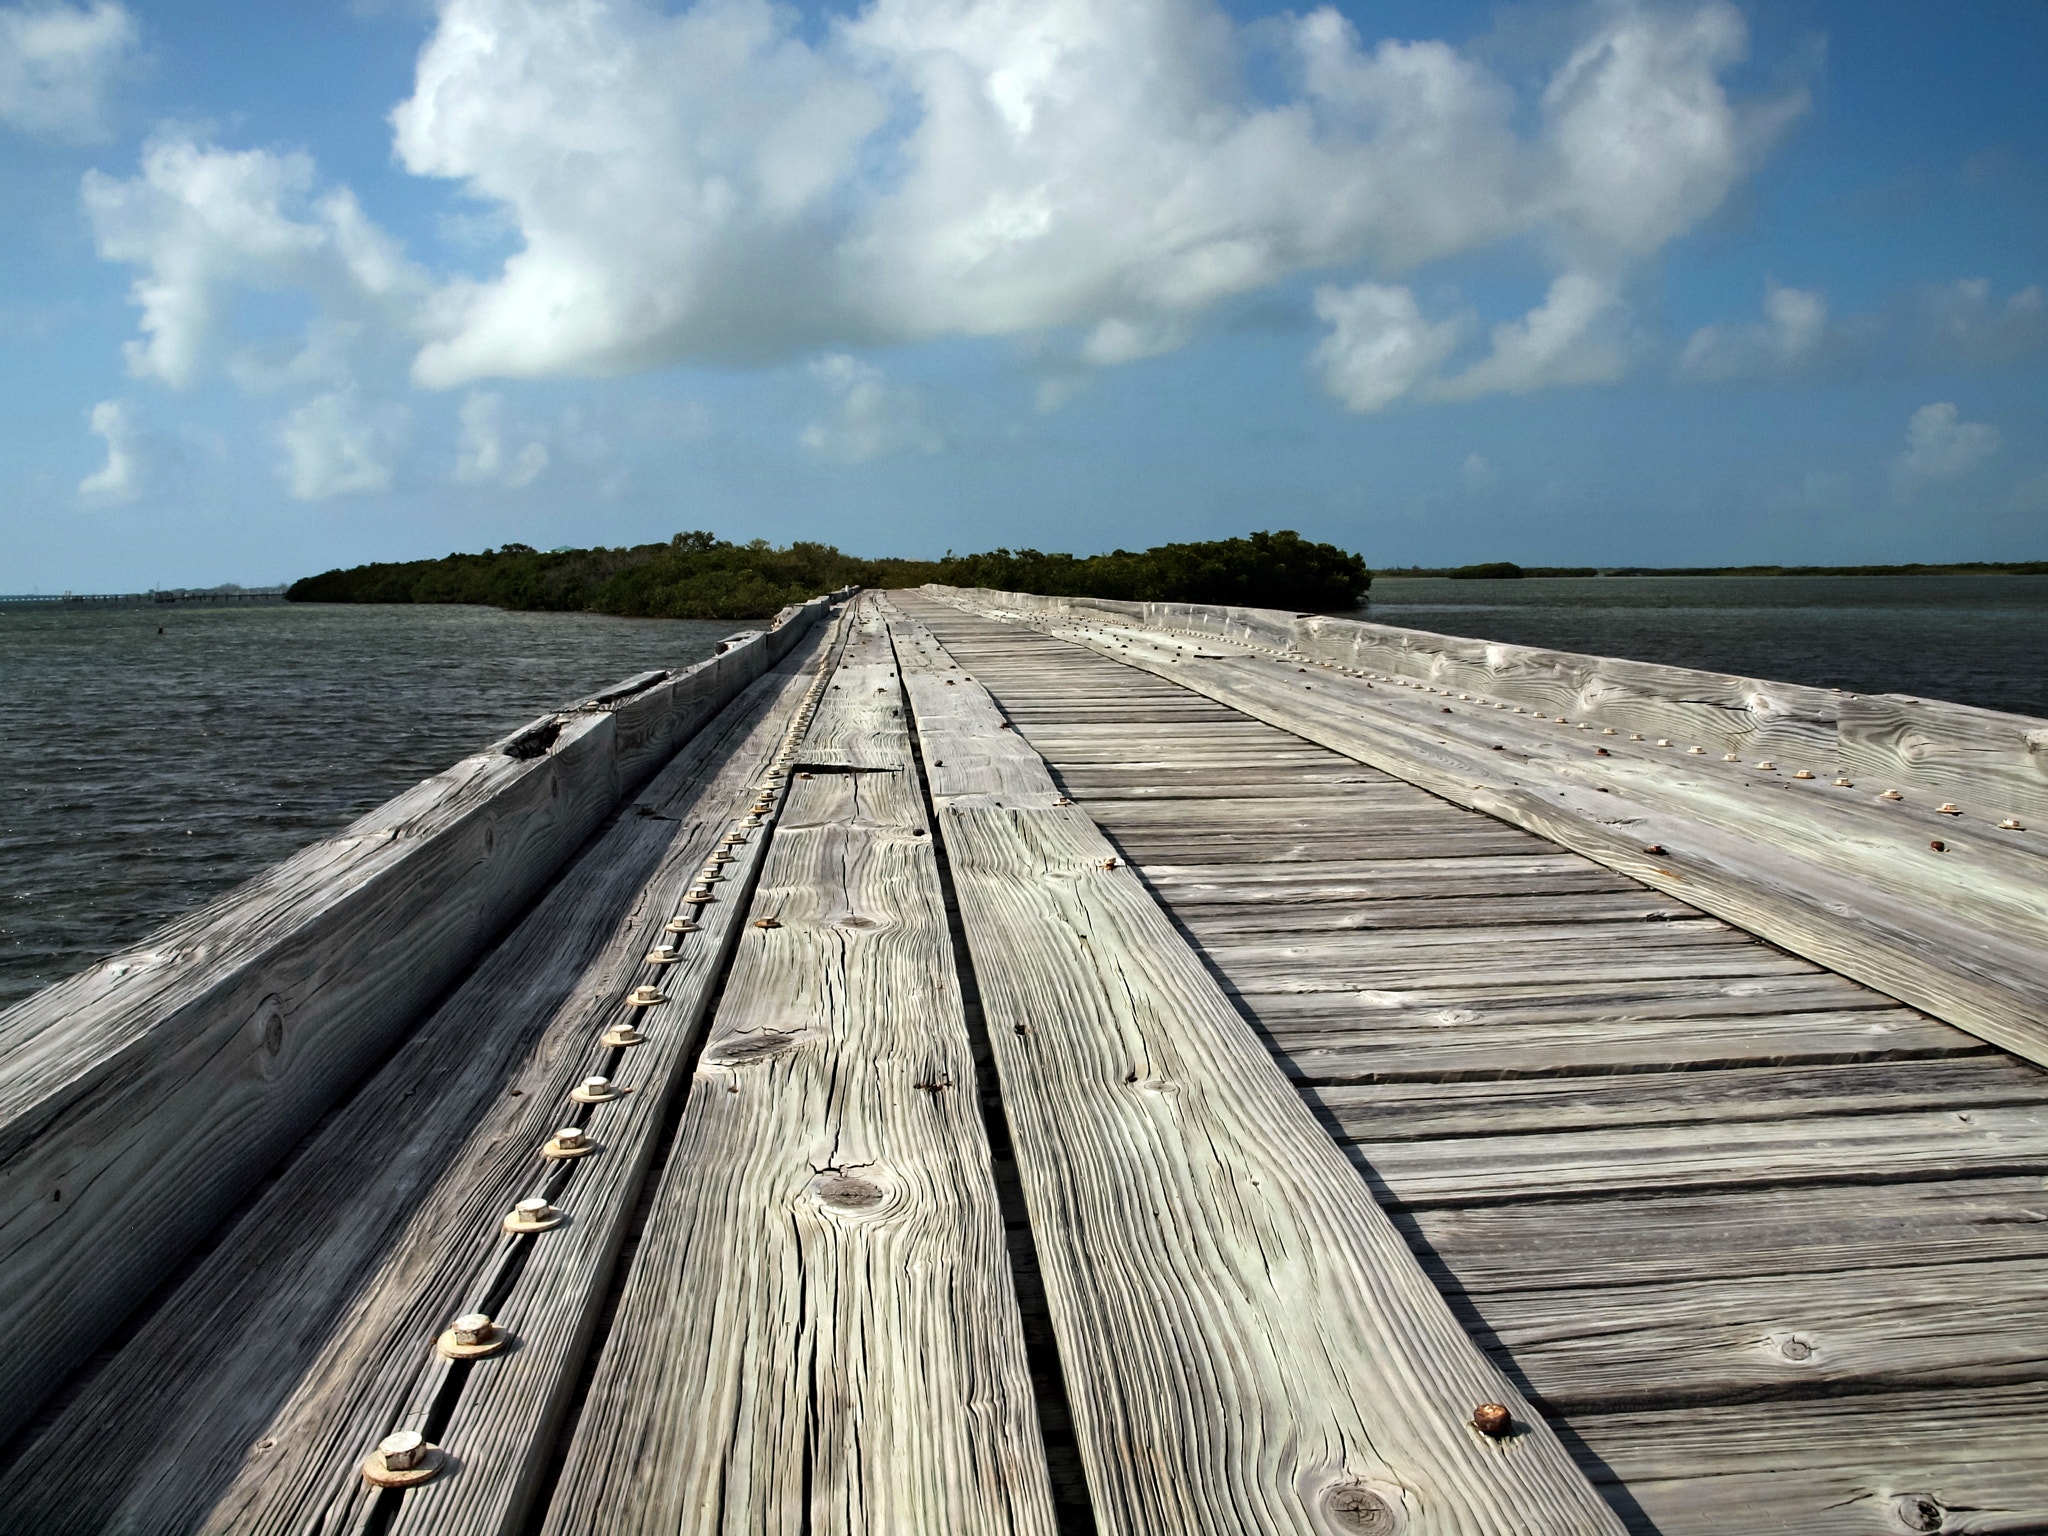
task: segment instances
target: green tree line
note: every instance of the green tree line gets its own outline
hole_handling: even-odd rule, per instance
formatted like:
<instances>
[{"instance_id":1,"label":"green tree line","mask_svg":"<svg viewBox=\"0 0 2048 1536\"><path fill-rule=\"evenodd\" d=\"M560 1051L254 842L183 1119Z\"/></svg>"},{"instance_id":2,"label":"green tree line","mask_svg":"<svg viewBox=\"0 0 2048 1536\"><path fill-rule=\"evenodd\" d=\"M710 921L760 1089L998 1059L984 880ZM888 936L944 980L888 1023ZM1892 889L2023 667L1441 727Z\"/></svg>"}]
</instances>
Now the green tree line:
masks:
<instances>
[{"instance_id":1,"label":"green tree line","mask_svg":"<svg viewBox=\"0 0 2048 1536\"><path fill-rule=\"evenodd\" d=\"M1325 612L1350 610L1362 603L1372 577L1361 556L1284 531L1090 556L1003 549L930 561L862 559L821 543L799 541L779 548L762 539L736 545L703 531L679 533L664 544L542 552L522 544L431 560L372 564L301 579L285 593L291 602L468 603L524 610L599 612L624 616L714 620L762 619L788 605L847 586L906 587L932 582L1052 595L1251 606Z\"/></svg>"}]
</instances>

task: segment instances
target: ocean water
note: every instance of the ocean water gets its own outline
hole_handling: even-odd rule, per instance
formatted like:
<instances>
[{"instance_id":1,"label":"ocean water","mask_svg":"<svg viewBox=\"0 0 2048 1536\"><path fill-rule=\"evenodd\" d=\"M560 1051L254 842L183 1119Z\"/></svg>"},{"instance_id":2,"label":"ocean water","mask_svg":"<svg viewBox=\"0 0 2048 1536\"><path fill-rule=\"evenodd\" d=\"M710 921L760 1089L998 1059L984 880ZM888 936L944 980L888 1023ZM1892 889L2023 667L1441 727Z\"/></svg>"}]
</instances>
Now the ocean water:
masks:
<instances>
[{"instance_id":1,"label":"ocean water","mask_svg":"<svg viewBox=\"0 0 2048 1536\"><path fill-rule=\"evenodd\" d=\"M59 610L0 607L0 1008L64 977L230 888L535 716L645 669L682 667L707 657L718 640L744 625L509 613L473 607L283 605L242 608Z\"/></svg>"},{"instance_id":2,"label":"ocean water","mask_svg":"<svg viewBox=\"0 0 2048 1536\"><path fill-rule=\"evenodd\" d=\"M1899 693L2048 718L2048 576L1842 577L1628 577L1458 581L1440 578L1376 578L1363 617L1377 623L1591 654L1609 655L1865 693Z\"/></svg>"}]
</instances>

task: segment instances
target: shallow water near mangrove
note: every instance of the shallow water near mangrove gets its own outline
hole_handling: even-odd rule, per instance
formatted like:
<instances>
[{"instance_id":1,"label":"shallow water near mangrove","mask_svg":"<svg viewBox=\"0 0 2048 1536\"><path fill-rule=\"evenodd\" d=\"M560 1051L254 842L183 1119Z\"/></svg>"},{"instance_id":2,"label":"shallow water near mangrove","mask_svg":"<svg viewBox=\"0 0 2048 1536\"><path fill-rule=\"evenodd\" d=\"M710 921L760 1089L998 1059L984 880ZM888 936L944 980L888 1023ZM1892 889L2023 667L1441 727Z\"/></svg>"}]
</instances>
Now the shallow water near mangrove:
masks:
<instances>
[{"instance_id":1,"label":"shallow water near mangrove","mask_svg":"<svg viewBox=\"0 0 2048 1536\"><path fill-rule=\"evenodd\" d=\"M689 666L740 625L507 612L474 607L282 605L225 609L0 609L0 1008L84 967L239 883L530 719L641 670ZM2048 717L2048 577L1659 578L1468 581L1381 577L1361 618L1385 624L1868 692L1899 692Z\"/></svg>"}]
</instances>

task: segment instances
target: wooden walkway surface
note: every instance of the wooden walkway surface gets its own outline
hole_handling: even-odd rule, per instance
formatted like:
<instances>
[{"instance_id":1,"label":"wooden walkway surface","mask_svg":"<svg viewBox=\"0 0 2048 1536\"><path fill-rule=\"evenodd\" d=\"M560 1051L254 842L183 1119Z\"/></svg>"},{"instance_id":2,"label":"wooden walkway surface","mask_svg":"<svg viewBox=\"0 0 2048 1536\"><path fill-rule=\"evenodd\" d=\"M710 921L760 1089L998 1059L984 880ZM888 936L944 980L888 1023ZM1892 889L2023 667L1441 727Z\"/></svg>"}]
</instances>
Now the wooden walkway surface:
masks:
<instances>
[{"instance_id":1,"label":"wooden walkway surface","mask_svg":"<svg viewBox=\"0 0 2048 1536\"><path fill-rule=\"evenodd\" d=\"M1083 648L908 594L894 594L973 673L1174 917L1369 1183L1471 1331L1547 1414L1632 1528L1646 1532L2048 1530L2048 1461L2040 1441L2048 1380L2048 1073L1538 839Z\"/></svg>"}]
</instances>

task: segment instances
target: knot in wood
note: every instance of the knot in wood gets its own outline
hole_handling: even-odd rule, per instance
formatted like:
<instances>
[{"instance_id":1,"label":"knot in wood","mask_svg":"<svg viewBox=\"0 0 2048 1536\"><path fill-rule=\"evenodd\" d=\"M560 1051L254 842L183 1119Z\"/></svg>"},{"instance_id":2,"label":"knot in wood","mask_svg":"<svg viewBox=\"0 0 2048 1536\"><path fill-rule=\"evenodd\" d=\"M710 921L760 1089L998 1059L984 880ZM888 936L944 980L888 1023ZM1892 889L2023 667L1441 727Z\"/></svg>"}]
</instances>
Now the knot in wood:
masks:
<instances>
[{"instance_id":1,"label":"knot in wood","mask_svg":"<svg viewBox=\"0 0 2048 1536\"><path fill-rule=\"evenodd\" d=\"M1790 1337L1783 1341L1780 1352L1786 1359L1794 1361L1804 1361L1810 1358L1814 1352L1810 1344L1796 1337Z\"/></svg>"},{"instance_id":2,"label":"knot in wood","mask_svg":"<svg viewBox=\"0 0 2048 1536\"><path fill-rule=\"evenodd\" d=\"M1361 1533L1365 1536L1394 1536L1401 1528L1401 1522L1393 1505L1377 1491L1362 1484L1346 1484L1333 1489L1326 1497L1326 1507L1336 1529L1345 1533Z\"/></svg>"},{"instance_id":3,"label":"knot in wood","mask_svg":"<svg viewBox=\"0 0 2048 1536\"><path fill-rule=\"evenodd\" d=\"M1894 1520L1905 1532L1928 1533L1939 1531L1944 1521L1944 1511L1939 1502L1925 1494L1907 1493L1894 1496L1891 1512Z\"/></svg>"},{"instance_id":4,"label":"knot in wood","mask_svg":"<svg viewBox=\"0 0 2048 1536\"><path fill-rule=\"evenodd\" d=\"M882 1203L885 1194L880 1187L868 1181L843 1173L833 1173L819 1179L816 1185L817 1195L823 1203L838 1209L855 1210L870 1209Z\"/></svg>"}]
</instances>

